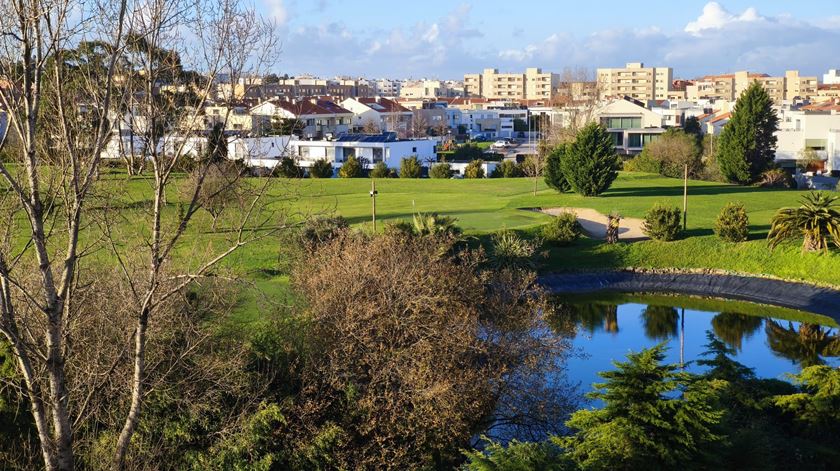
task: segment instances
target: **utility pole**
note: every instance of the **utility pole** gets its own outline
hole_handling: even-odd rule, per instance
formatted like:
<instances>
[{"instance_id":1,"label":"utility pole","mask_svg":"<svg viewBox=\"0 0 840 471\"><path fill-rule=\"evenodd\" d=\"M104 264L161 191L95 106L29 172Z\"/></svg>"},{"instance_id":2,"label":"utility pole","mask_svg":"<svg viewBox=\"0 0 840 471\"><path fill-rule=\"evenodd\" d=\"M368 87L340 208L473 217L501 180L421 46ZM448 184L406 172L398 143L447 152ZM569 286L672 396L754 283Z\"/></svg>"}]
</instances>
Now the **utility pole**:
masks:
<instances>
[{"instance_id":1,"label":"utility pole","mask_svg":"<svg viewBox=\"0 0 840 471\"><path fill-rule=\"evenodd\" d=\"M686 163L684 174L684 182L683 215L683 231L687 230L687 193L688 171L688 166Z\"/></svg>"},{"instance_id":2,"label":"utility pole","mask_svg":"<svg viewBox=\"0 0 840 471\"><path fill-rule=\"evenodd\" d=\"M372 218L373 232L376 233L376 196L378 193L375 187L375 179L372 179L371 182L372 186L371 187L370 195L372 199Z\"/></svg>"}]
</instances>

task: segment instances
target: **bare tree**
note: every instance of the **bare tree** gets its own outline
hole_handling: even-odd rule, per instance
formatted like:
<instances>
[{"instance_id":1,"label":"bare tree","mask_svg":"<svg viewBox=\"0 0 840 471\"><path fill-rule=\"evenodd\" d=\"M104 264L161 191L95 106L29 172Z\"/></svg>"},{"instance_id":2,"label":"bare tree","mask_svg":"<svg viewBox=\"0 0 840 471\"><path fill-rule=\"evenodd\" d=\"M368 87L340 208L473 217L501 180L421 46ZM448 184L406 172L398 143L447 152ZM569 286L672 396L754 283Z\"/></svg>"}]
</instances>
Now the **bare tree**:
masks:
<instances>
[{"instance_id":1,"label":"bare tree","mask_svg":"<svg viewBox=\"0 0 840 471\"><path fill-rule=\"evenodd\" d=\"M37 433L45 469L67 470L75 468L75 433L89 417L89 402L83 397L96 397L96 387L80 399L75 376L67 373L87 346L74 341L75 324L93 318L86 309L83 295L93 276L81 262L93 251L110 249L108 265L126 294L124 331L112 362L128 361L130 373L121 387L127 408L114 411L123 417L113 449L112 467L121 470L141 415L143 400L155 386L149 372L161 365L147 362L151 320L196 280L206 277L213 266L250 241L270 235L277 226L274 216L259 203L269 181L255 191L226 240L186 263L177 259L193 216L200 208L201 176L192 195L179 203L180 211L166 211L166 188L172 184L177 163L202 143L201 111L217 75L223 72L235 77L252 64L262 64L256 54L272 55L275 43L269 26L235 0L215 3L185 0L126 0L90 3L73 0L19 0L0 4L0 81L10 84L0 92L0 99L9 116L9 129L20 143L17 159L21 166L11 167L0 162L0 175L8 189L11 223L5 227L5 242L0 249L0 331L10 345ZM131 216L143 229L119 233L120 218L129 217L104 204L131 196L117 192L116 185L100 181L99 168L117 122L121 122L141 141L143 161L151 167L151 200L141 197L145 211ZM190 73L182 61L189 55L202 74ZM82 44L97 44L97 54L80 54ZM199 174L209 172L209 159L198 159ZM8 139L0 135L0 151Z\"/></svg>"},{"instance_id":2,"label":"bare tree","mask_svg":"<svg viewBox=\"0 0 840 471\"><path fill-rule=\"evenodd\" d=\"M545 124L541 130L545 144L551 148L560 143L569 142L574 139L579 129L596 119L597 111L599 104L599 87L592 71L584 68L566 68L561 75L561 84L558 92L553 101L554 108L548 123Z\"/></svg>"},{"instance_id":3,"label":"bare tree","mask_svg":"<svg viewBox=\"0 0 840 471\"><path fill-rule=\"evenodd\" d=\"M417 110L419 111L415 112L411 124L411 136L415 138L426 137L428 133L429 124L425 116L423 115L422 110Z\"/></svg>"},{"instance_id":4,"label":"bare tree","mask_svg":"<svg viewBox=\"0 0 840 471\"><path fill-rule=\"evenodd\" d=\"M380 125L376 121L372 120L367 120L364 124L362 128L362 132L366 134L378 134L382 132Z\"/></svg>"}]
</instances>

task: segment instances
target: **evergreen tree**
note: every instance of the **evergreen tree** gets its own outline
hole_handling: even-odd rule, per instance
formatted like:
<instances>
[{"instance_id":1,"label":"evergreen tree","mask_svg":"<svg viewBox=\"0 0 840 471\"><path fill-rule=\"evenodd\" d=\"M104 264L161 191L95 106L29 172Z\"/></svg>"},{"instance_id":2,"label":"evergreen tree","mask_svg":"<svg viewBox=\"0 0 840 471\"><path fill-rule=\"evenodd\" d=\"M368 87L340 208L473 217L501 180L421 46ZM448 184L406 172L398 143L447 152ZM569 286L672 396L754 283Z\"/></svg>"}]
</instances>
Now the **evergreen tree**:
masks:
<instances>
[{"instance_id":1,"label":"evergreen tree","mask_svg":"<svg viewBox=\"0 0 840 471\"><path fill-rule=\"evenodd\" d=\"M590 123L579 131L575 140L567 149L560 161L562 172L573 191L584 196L596 196L607 190L618 175L620 167L620 161L614 150L613 140L605 128L596 123Z\"/></svg>"},{"instance_id":2,"label":"evergreen tree","mask_svg":"<svg viewBox=\"0 0 840 471\"><path fill-rule=\"evenodd\" d=\"M560 144L549 152L546 158L544 173L544 178L547 185L552 188L561 193L569 191L570 187L561 169L561 161L567 149L567 144Z\"/></svg>"},{"instance_id":3,"label":"evergreen tree","mask_svg":"<svg viewBox=\"0 0 840 471\"><path fill-rule=\"evenodd\" d=\"M313 163L309 170L309 174L311 178L330 178L334 175L334 170L331 162L325 159L319 159Z\"/></svg>"},{"instance_id":4,"label":"evergreen tree","mask_svg":"<svg viewBox=\"0 0 840 471\"><path fill-rule=\"evenodd\" d=\"M597 390L587 395L591 398L603 401L603 409L581 410L573 414L567 425L577 433L566 438L554 438L555 442L566 450L566 455L584 469L670 469L708 466L708 450L722 438L715 432L723 413L713 407L722 382L701 380L696 376L680 371L677 365L663 363L665 346L661 344L652 348L629 354L627 362L616 362L614 371L599 373L607 382L594 385Z\"/></svg>"},{"instance_id":5,"label":"evergreen tree","mask_svg":"<svg viewBox=\"0 0 840 471\"><path fill-rule=\"evenodd\" d=\"M339 176L342 178L357 178L362 176L362 168L360 162L355 156L351 156L347 158L347 159L339 170Z\"/></svg>"},{"instance_id":6,"label":"evergreen tree","mask_svg":"<svg viewBox=\"0 0 840 471\"><path fill-rule=\"evenodd\" d=\"M421 164L419 160L416 156L412 156L405 158L401 159L399 175L400 178L421 178L422 168Z\"/></svg>"},{"instance_id":7,"label":"evergreen tree","mask_svg":"<svg viewBox=\"0 0 840 471\"><path fill-rule=\"evenodd\" d=\"M742 93L733 110L729 121L723 129L717 153L717 162L723 176L731 182L746 184L754 180L773 163L775 156L776 140L775 133L778 129L778 116L772 107L773 103L768 93L758 82L754 82Z\"/></svg>"}]
</instances>

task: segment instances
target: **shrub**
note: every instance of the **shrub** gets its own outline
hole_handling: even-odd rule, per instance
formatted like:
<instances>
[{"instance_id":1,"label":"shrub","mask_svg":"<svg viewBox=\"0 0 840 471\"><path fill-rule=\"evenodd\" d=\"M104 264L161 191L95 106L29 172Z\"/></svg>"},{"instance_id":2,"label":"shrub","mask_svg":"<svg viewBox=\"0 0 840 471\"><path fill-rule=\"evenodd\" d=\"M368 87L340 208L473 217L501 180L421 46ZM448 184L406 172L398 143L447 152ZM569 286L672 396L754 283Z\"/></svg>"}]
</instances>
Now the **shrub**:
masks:
<instances>
[{"instance_id":1,"label":"shrub","mask_svg":"<svg viewBox=\"0 0 840 471\"><path fill-rule=\"evenodd\" d=\"M300 235L301 241L305 247L310 250L317 248L317 246L330 242L340 234L348 229L349 225L346 219L341 216L317 216L306 221Z\"/></svg>"},{"instance_id":2,"label":"shrub","mask_svg":"<svg viewBox=\"0 0 840 471\"><path fill-rule=\"evenodd\" d=\"M585 196L596 196L607 190L618 175L620 161L615 152L612 138L605 128L596 123L591 123L579 131L574 143L569 146L561 159L561 169L570 186L575 192Z\"/></svg>"},{"instance_id":3,"label":"shrub","mask_svg":"<svg viewBox=\"0 0 840 471\"><path fill-rule=\"evenodd\" d=\"M578 221L575 213L570 211L565 211L556 216L547 224L542 227L542 236L544 240L559 245L567 245L575 241L582 234L582 228Z\"/></svg>"},{"instance_id":4,"label":"shrub","mask_svg":"<svg viewBox=\"0 0 840 471\"><path fill-rule=\"evenodd\" d=\"M644 233L653 239L663 241L671 241L676 239L680 234L682 227L682 223L681 219L682 211L677 207L669 207L659 204L655 204L648 212L645 217L643 224L643 229Z\"/></svg>"},{"instance_id":5,"label":"shrub","mask_svg":"<svg viewBox=\"0 0 840 471\"><path fill-rule=\"evenodd\" d=\"M510 160L505 160L495 167L495 169L489 174L490 178L509 178L524 177L524 172L522 167L515 162Z\"/></svg>"},{"instance_id":6,"label":"shrub","mask_svg":"<svg viewBox=\"0 0 840 471\"><path fill-rule=\"evenodd\" d=\"M468 143L457 147L451 155L451 159L454 161L470 161L482 158L483 154L483 150L477 145Z\"/></svg>"},{"instance_id":7,"label":"shrub","mask_svg":"<svg viewBox=\"0 0 840 471\"><path fill-rule=\"evenodd\" d=\"M393 176L392 170L388 168L384 162L379 162L374 165L373 169L369 173L370 178L389 178Z\"/></svg>"},{"instance_id":8,"label":"shrub","mask_svg":"<svg viewBox=\"0 0 840 471\"><path fill-rule=\"evenodd\" d=\"M302 178L304 175L304 171L296 164L295 160L289 157L285 157L280 160L277 166L276 165L272 171L272 176L290 178Z\"/></svg>"},{"instance_id":9,"label":"shrub","mask_svg":"<svg viewBox=\"0 0 840 471\"><path fill-rule=\"evenodd\" d=\"M309 170L309 174L311 178L332 178L334 172L332 164L328 160L324 159L319 159L313 163Z\"/></svg>"},{"instance_id":10,"label":"shrub","mask_svg":"<svg viewBox=\"0 0 840 471\"><path fill-rule=\"evenodd\" d=\"M465 167L464 174L464 178L473 179L485 178L485 173L482 160L473 160Z\"/></svg>"},{"instance_id":11,"label":"shrub","mask_svg":"<svg viewBox=\"0 0 840 471\"><path fill-rule=\"evenodd\" d=\"M490 261L492 266L499 269L507 268L522 269L532 269L536 268L535 255L540 243L527 240L520 236L514 231L504 230L493 235L491 239Z\"/></svg>"},{"instance_id":12,"label":"shrub","mask_svg":"<svg viewBox=\"0 0 840 471\"><path fill-rule=\"evenodd\" d=\"M403 220L399 220L394 222L389 222L385 224L384 233L387 235L400 235L405 237L409 237L415 235L414 229L414 225L410 222Z\"/></svg>"},{"instance_id":13,"label":"shrub","mask_svg":"<svg viewBox=\"0 0 840 471\"><path fill-rule=\"evenodd\" d=\"M642 153L625 162L623 166L624 171L633 172L637 172L654 173L658 174L661 172L662 168L661 162L651 157L649 153L642 152Z\"/></svg>"},{"instance_id":14,"label":"shrub","mask_svg":"<svg viewBox=\"0 0 840 471\"><path fill-rule=\"evenodd\" d=\"M563 174L561 167L561 161L567 149L567 144L560 144L549 152L546 158L545 167L543 172L546 184L560 193L569 191L570 187L568 182Z\"/></svg>"},{"instance_id":15,"label":"shrub","mask_svg":"<svg viewBox=\"0 0 840 471\"><path fill-rule=\"evenodd\" d=\"M459 235L462 231L456 224L457 219L445 216L440 216L436 213L426 214L418 213L413 216L413 227L414 233L421 236L432 235L441 235L443 234L454 237Z\"/></svg>"},{"instance_id":16,"label":"shrub","mask_svg":"<svg viewBox=\"0 0 840 471\"><path fill-rule=\"evenodd\" d=\"M362 168L360 163L358 159L354 156L350 156L343 164L338 173L341 178L357 178L362 176Z\"/></svg>"},{"instance_id":17,"label":"shrub","mask_svg":"<svg viewBox=\"0 0 840 471\"><path fill-rule=\"evenodd\" d=\"M730 242L741 242L747 240L749 229L749 221L747 213L742 203L728 203L721 211L717 218L714 228L715 234L723 240Z\"/></svg>"},{"instance_id":18,"label":"shrub","mask_svg":"<svg viewBox=\"0 0 840 471\"><path fill-rule=\"evenodd\" d=\"M432 166L429 172L429 176L432 178L443 179L447 179L452 176L452 172L451 165L447 163L439 163Z\"/></svg>"},{"instance_id":19,"label":"shrub","mask_svg":"<svg viewBox=\"0 0 840 471\"><path fill-rule=\"evenodd\" d=\"M416 156L411 156L406 158L401 159L399 175L400 178L420 178L422 171L422 167L419 160Z\"/></svg>"},{"instance_id":20,"label":"shrub","mask_svg":"<svg viewBox=\"0 0 840 471\"><path fill-rule=\"evenodd\" d=\"M794 188L796 184L792 176L787 172L779 168L774 168L763 172L759 177L758 186L769 188Z\"/></svg>"},{"instance_id":21,"label":"shrub","mask_svg":"<svg viewBox=\"0 0 840 471\"><path fill-rule=\"evenodd\" d=\"M644 169L639 171L655 172L671 178L683 178L686 165L690 177L696 177L701 173L703 165L701 160L702 150L696 137L681 130L672 128L661 134L659 138L645 145L642 154L632 160L640 160L635 163Z\"/></svg>"},{"instance_id":22,"label":"shrub","mask_svg":"<svg viewBox=\"0 0 840 471\"><path fill-rule=\"evenodd\" d=\"M821 192L812 192L802 198L800 208L781 208L771 220L771 229L768 235L768 240L772 248L787 240L803 237L803 251L827 251L831 242L840 247L840 211L835 204L840 197Z\"/></svg>"}]
</instances>

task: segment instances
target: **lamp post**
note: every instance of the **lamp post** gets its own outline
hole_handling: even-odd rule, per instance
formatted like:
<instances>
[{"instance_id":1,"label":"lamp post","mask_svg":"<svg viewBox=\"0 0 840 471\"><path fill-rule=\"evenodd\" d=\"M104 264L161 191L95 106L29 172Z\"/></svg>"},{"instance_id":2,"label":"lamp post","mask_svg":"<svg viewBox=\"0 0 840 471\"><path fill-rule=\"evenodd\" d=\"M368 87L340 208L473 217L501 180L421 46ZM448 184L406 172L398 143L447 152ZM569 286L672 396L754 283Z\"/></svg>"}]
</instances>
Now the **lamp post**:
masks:
<instances>
[{"instance_id":1,"label":"lamp post","mask_svg":"<svg viewBox=\"0 0 840 471\"><path fill-rule=\"evenodd\" d=\"M376 233L376 196L378 193L375 187L375 181L373 178L371 181L372 186L371 187L370 195L372 199L372 218L373 232Z\"/></svg>"}]
</instances>

